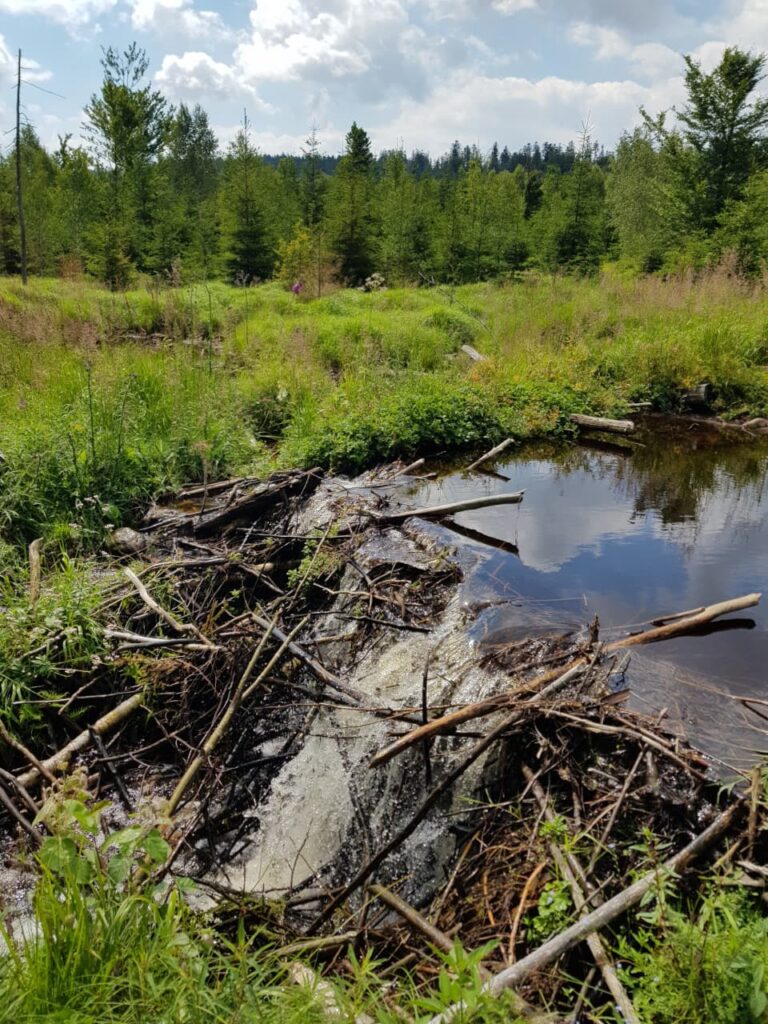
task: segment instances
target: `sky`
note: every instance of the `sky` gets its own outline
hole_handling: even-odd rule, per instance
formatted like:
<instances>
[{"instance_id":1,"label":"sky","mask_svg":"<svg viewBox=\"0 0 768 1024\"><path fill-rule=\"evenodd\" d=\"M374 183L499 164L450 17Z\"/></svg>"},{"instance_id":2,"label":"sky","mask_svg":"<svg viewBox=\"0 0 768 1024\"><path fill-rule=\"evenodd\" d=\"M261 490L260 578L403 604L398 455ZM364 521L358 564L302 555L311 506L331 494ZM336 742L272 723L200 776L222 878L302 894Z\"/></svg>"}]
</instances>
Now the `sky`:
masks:
<instances>
[{"instance_id":1,"label":"sky","mask_svg":"<svg viewBox=\"0 0 768 1024\"><path fill-rule=\"evenodd\" d=\"M299 152L311 126L316 125L324 152L338 153L353 119L368 131L375 151L400 146L441 155L456 138L487 153L494 141L513 149L533 141L567 143L588 123L593 138L611 149L623 132L638 123L640 105L654 113L683 101L682 54L691 54L709 70L728 44L768 52L768 0L231 0L0 0L0 131L13 126L16 52L23 50L25 113L46 145L56 146L59 134L80 138L85 104L101 82L101 47L124 48L134 40L148 52L154 82L173 103L202 104L223 146L232 138L246 110L255 144L264 152Z\"/></svg>"}]
</instances>

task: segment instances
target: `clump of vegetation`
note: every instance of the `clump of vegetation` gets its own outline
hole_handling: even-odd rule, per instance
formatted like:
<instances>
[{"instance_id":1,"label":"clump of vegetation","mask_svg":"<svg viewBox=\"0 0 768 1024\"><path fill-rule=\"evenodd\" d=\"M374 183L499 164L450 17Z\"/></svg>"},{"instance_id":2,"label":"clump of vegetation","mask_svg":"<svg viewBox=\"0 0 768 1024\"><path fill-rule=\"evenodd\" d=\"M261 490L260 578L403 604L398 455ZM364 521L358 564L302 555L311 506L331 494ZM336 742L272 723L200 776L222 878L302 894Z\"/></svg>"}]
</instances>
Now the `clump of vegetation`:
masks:
<instances>
[{"instance_id":1,"label":"clump of vegetation","mask_svg":"<svg viewBox=\"0 0 768 1024\"><path fill-rule=\"evenodd\" d=\"M691 916L669 903L652 930L640 930L622 945L622 955L628 964L626 975L639 1016L650 1024L761 1024L768 1020L768 921L746 891L713 885Z\"/></svg>"}]
</instances>

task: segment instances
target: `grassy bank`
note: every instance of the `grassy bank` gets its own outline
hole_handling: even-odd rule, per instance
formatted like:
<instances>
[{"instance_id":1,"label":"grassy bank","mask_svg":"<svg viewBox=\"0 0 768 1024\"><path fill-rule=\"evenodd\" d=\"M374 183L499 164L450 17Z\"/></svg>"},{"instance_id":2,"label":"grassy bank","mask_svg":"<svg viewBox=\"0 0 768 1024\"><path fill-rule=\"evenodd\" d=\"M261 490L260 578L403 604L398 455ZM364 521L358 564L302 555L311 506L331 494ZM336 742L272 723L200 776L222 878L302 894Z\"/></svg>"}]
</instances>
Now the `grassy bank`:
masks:
<instances>
[{"instance_id":1,"label":"grassy bank","mask_svg":"<svg viewBox=\"0 0 768 1024\"><path fill-rule=\"evenodd\" d=\"M0 283L0 450L3 454L0 532L6 543L26 542L37 535L90 544L106 523L127 522L155 492L180 481L278 465L311 465L351 471L382 460L488 444L509 435L521 438L566 433L570 412L623 413L630 401L649 401L661 411L679 408L684 389L706 380L712 385L714 407L723 413L760 415L768 411L768 302L762 289L716 273L699 280L626 279L608 272L596 280L534 278L505 286L475 285L449 291L406 289L367 294L345 290L315 301L298 300L275 284L245 291L221 285L173 290L145 289L117 296L82 282L35 281L26 290L10 279ZM487 358L472 364L459 348L471 344Z\"/></svg>"}]
</instances>

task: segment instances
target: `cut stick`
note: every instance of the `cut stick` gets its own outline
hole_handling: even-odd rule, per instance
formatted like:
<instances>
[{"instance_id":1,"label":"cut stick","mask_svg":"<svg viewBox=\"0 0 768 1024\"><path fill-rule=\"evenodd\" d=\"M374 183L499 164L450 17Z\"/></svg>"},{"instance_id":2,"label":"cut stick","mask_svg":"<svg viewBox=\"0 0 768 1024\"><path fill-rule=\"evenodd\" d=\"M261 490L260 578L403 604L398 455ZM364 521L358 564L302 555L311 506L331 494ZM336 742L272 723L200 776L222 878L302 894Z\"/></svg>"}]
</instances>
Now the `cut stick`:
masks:
<instances>
[{"instance_id":1,"label":"cut stick","mask_svg":"<svg viewBox=\"0 0 768 1024\"><path fill-rule=\"evenodd\" d=\"M492 459L503 452L508 447L514 443L514 439L510 438L506 438L505 440L481 456L467 467L466 472L470 472L486 462Z\"/></svg>"},{"instance_id":2,"label":"cut stick","mask_svg":"<svg viewBox=\"0 0 768 1024\"><path fill-rule=\"evenodd\" d=\"M464 722L488 715L499 709L503 702L508 698L508 694L502 694L478 704L472 704L434 720L400 737L387 747L376 753L368 766L373 767L384 763L420 739L427 739L431 736L456 727ZM514 720L521 717L527 707L559 691L583 671L583 662L579 662L560 674L540 691L523 701L521 709L516 714Z\"/></svg>"},{"instance_id":3,"label":"cut stick","mask_svg":"<svg viewBox=\"0 0 768 1024\"><path fill-rule=\"evenodd\" d=\"M607 653L624 648L658 641L682 635L723 615L757 605L763 595L755 593L708 606L686 618L673 618L666 625L613 641L605 645L602 652ZM430 737L452 730L460 724L493 714L509 698L511 694L500 694L440 717L407 733L376 754L370 762L371 766L382 764L412 745ZM565 670L561 666L531 680L527 687L538 687L545 686ZM589 659L585 656L580 656L572 661L566 670L574 669L584 666ZM531 703L542 698L546 690L525 702Z\"/></svg>"},{"instance_id":4,"label":"cut stick","mask_svg":"<svg viewBox=\"0 0 768 1024\"><path fill-rule=\"evenodd\" d=\"M513 965L503 970L482 987L492 996L522 984L530 975L547 967L587 937L605 927L638 904L646 893L658 884L659 877L681 871L692 861L712 846L727 832L743 809L743 801L739 800L725 811L689 844L659 867L652 869L630 886L610 899ZM463 1022L469 1019L472 1011L466 1004L458 1003L430 1020L429 1024L450 1024L459 1020Z\"/></svg>"},{"instance_id":5,"label":"cut stick","mask_svg":"<svg viewBox=\"0 0 768 1024\"><path fill-rule=\"evenodd\" d=\"M667 624L608 643L605 647L606 652L665 639L684 634L729 613L756 606L762 597L762 593L756 592L741 597L728 600L707 606L684 618L667 617Z\"/></svg>"},{"instance_id":6,"label":"cut stick","mask_svg":"<svg viewBox=\"0 0 768 1024\"><path fill-rule=\"evenodd\" d=\"M71 756L85 750L92 742L92 733L103 736L125 720L142 705L144 697L143 691L138 691L102 717L88 729L82 732L56 753L42 762L42 767L51 773L68 761ZM32 768L18 777L18 782L25 787L30 787L39 783L41 776L40 771L36 768Z\"/></svg>"},{"instance_id":7,"label":"cut stick","mask_svg":"<svg viewBox=\"0 0 768 1024\"><path fill-rule=\"evenodd\" d=\"M370 892L398 914L409 924L418 931L435 947L449 953L453 951L455 942L442 931L431 924L414 908L398 895L382 885L373 884L368 887Z\"/></svg>"},{"instance_id":8,"label":"cut stick","mask_svg":"<svg viewBox=\"0 0 768 1024\"><path fill-rule=\"evenodd\" d=\"M312 673L320 682L332 689L343 694L352 699L361 706L365 706L367 702L366 694L344 684L340 678L328 670L302 647L292 639L293 633L289 639L285 633L273 624L271 628L272 634L278 642L284 642L288 639L288 648ZM254 612L252 616L253 621L264 628L270 627L270 623Z\"/></svg>"},{"instance_id":9,"label":"cut stick","mask_svg":"<svg viewBox=\"0 0 768 1024\"><path fill-rule=\"evenodd\" d=\"M417 508L409 510L387 513L369 513L376 520L383 523L393 523L402 522L412 517L429 518L439 518L472 510L495 506L521 503L524 496L524 491L505 494L494 495L434 506Z\"/></svg>"},{"instance_id":10,"label":"cut stick","mask_svg":"<svg viewBox=\"0 0 768 1024\"><path fill-rule=\"evenodd\" d=\"M606 985L620 1010L624 1021L628 1024L642 1024L628 995L616 972L600 936L596 932L587 936L586 942L596 964L600 970ZM578 912L583 913L587 911L588 905L587 897L577 876L585 877L582 867L573 853L563 852L554 840L549 843L549 849L561 875L570 887L574 904ZM522 770L526 781L530 785L535 798L548 822L554 822L556 817L549 800L537 778L528 766L524 764Z\"/></svg>"},{"instance_id":11,"label":"cut stick","mask_svg":"<svg viewBox=\"0 0 768 1024\"><path fill-rule=\"evenodd\" d=\"M425 462L425 458L420 458L395 473L393 479L411 474L416 470L424 466Z\"/></svg>"},{"instance_id":12,"label":"cut stick","mask_svg":"<svg viewBox=\"0 0 768 1024\"><path fill-rule=\"evenodd\" d=\"M139 578L131 569L126 567L124 572L137 592L144 604L164 621L177 633L183 635L195 635L205 646L214 647L213 643L193 624L183 624L157 602L150 594Z\"/></svg>"},{"instance_id":13,"label":"cut stick","mask_svg":"<svg viewBox=\"0 0 768 1024\"><path fill-rule=\"evenodd\" d=\"M621 434L629 434L634 432L635 428L634 422L630 420L620 420L584 415L574 414L570 416L570 421L585 429L590 429Z\"/></svg>"}]
</instances>

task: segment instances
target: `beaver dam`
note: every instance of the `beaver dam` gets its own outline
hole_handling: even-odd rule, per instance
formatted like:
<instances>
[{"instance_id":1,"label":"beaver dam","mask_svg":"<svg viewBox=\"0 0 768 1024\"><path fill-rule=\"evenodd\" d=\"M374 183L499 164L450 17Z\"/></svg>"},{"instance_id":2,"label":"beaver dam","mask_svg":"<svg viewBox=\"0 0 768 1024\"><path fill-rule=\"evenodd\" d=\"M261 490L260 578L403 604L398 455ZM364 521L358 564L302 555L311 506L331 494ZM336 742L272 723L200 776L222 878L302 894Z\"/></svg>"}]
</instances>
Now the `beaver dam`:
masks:
<instances>
[{"instance_id":1,"label":"beaver dam","mask_svg":"<svg viewBox=\"0 0 768 1024\"><path fill-rule=\"evenodd\" d=\"M467 951L485 947L480 969L488 992L514 991L522 1014L548 1020L582 1019L610 1004L623 1020L639 1021L611 951L634 928L635 914L670 872L693 894L702 875L740 863L745 885L765 886L764 795L758 761L768 718L764 671L768 632L759 594L768 569L768 529L763 508L767 449L758 441L689 423L618 442L506 452L472 470L440 463L387 466L350 481L311 470L193 485L156 503L136 530L117 530L95 569L105 581L99 613L106 648L63 701L49 703L33 750L7 733L0 793L6 816L7 911L22 932L29 885L22 854L40 844L51 817L37 812L75 777L92 797L111 800L106 826L157 825L169 846L148 881L179 875L197 881L192 903L225 933L238 922L266 933L286 958L311 957L318 974L347 970L349 948L373 950L396 985L400 971L428 983L457 939ZM434 1020L467 1019L472 1008L458 1004Z\"/></svg>"}]
</instances>

